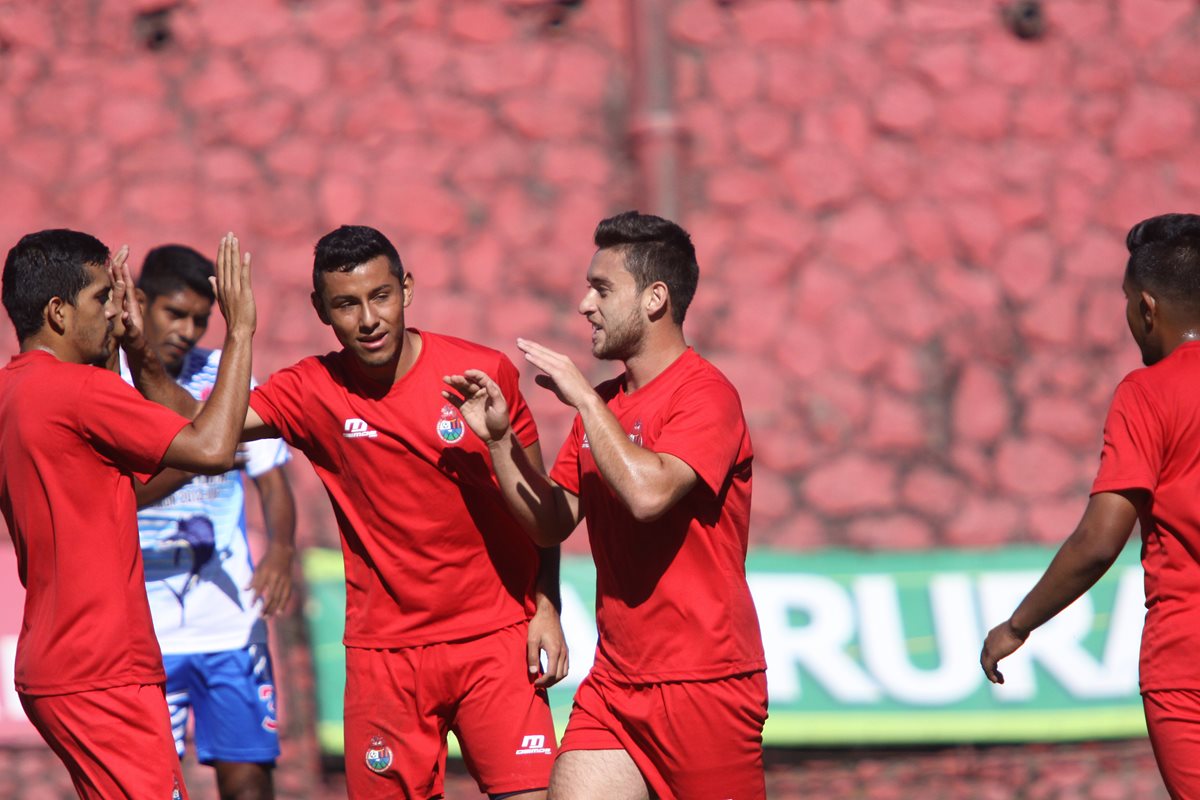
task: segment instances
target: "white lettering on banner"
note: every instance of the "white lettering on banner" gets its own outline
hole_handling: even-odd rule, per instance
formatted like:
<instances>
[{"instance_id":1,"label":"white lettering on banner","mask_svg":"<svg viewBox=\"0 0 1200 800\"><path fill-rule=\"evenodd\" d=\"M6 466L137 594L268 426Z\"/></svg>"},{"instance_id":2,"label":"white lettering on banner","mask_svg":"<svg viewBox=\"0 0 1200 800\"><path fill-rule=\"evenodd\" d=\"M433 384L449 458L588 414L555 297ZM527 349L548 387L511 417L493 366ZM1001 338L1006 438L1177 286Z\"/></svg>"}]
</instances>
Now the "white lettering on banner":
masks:
<instances>
[{"instance_id":1,"label":"white lettering on banner","mask_svg":"<svg viewBox=\"0 0 1200 800\"><path fill-rule=\"evenodd\" d=\"M929 585L935 646L940 665L934 669L920 669L913 666L906 643L906 632L895 579L884 575L865 575L855 580L853 586L860 622L863 659L870 674L876 678L890 697L915 705L934 706L953 703L971 696L984 678L978 662L978 652L961 643L982 642L969 577L959 572L932 576Z\"/></svg>"},{"instance_id":2,"label":"white lettering on banner","mask_svg":"<svg viewBox=\"0 0 1200 800\"><path fill-rule=\"evenodd\" d=\"M22 721L26 718L14 685L15 677L15 660L18 635L0 635L0 722L13 721Z\"/></svg>"},{"instance_id":3,"label":"white lettering on banner","mask_svg":"<svg viewBox=\"0 0 1200 800\"><path fill-rule=\"evenodd\" d=\"M833 698L846 703L871 703L881 699L882 693L878 685L846 651L855 636L855 608L846 589L831 579L819 575L791 574L752 574L748 579L758 613L769 670L768 686L770 701L792 704L801 698L802 690L797 667L802 665ZM793 610L807 616L807 623L799 628L791 625L790 617Z\"/></svg>"},{"instance_id":4,"label":"white lettering on banner","mask_svg":"<svg viewBox=\"0 0 1200 800\"><path fill-rule=\"evenodd\" d=\"M798 702L803 697L802 674L836 702L861 706L889 699L920 707L941 707L966 699L985 685L977 659L985 631L1007 617L1032 587L1041 573L1008 571L979 574L945 573L928 578L928 597L933 626L932 646L938 667L924 670L913 666L896 578L889 575L861 575L848 587L826 576L798 573L751 573L748 578L759 616L769 670L768 682L771 701L786 705ZM1083 597L1030 637L1024 646L1002 663L1006 684L989 687L996 700L1015 704L1035 699L1039 682L1048 676L1079 700L1125 699L1137 693L1139 644L1144 614L1141 569L1130 566L1119 571L1110 619L1099 622L1090 594ZM1099 659L1083 643L1097 627L1107 631Z\"/></svg>"},{"instance_id":5,"label":"white lettering on banner","mask_svg":"<svg viewBox=\"0 0 1200 800\"><path fill-rule=\"evenodd\" d=\"M1113 619L1103 651L1101 662L1083 647L1083 641L1094 628L1095 612L1091 596L1086 594L1032 634L1022 647L1001 664L1006 683L993 686L992 691L997 700L1017 703L1032 700L1037 693L1036 662L1073 696L1082 699L1097 699L1126 696L1136 693L1138 685L1137 657L1142 623L1144 618L1140 569L1127 569L1120 575ZM980 579L979 586L983 617L989 628L1007 618L1037 581L1039 573L984 574Z\"/></svg>"}]
</instances>

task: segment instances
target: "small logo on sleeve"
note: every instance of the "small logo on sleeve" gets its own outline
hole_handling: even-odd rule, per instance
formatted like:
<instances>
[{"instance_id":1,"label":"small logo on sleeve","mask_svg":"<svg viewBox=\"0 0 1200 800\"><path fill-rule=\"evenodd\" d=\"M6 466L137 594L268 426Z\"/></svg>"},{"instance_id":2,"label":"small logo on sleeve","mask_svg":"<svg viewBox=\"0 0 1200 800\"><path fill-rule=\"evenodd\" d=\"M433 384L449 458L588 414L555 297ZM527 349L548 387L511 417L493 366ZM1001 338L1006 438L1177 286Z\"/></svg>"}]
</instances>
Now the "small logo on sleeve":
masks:
<instances>
[{"instance_id":1,"label":"small logo on sleeve","mask_svg":"<svg viewBox=\"0 0 1200 800\"><path fill-rule=\"evenodd\" d=\"M370 745L365 754L365 763L370 770L376 773L382 773L389 769L393 762L393 752L381 736L376 735L372 737Z\"/></svg>"},{"instance_id":2,"label":"small logo on sleeve","mask_svg":"<svg viewBox=\"0 0 1200 800\"><path fill-rule=\"evenodd\" d=\"M343 437L348 438L376 438L378 435L377 431L371 428L364 420L357 418L347 418L344 423Z\"/></svg>"},{"instance_id":3,"label":"small logo on sleeve","mask_svg":"<svg viewBox=\"0 0 1200 800\"><path fill-rule=\"evenodd\" d=\"M537 754L552 755L552 749L545 746L545 735L525 735L522 740L521 747L515 751L515 755L524 755Z\"/></svg>"}]
</instances>

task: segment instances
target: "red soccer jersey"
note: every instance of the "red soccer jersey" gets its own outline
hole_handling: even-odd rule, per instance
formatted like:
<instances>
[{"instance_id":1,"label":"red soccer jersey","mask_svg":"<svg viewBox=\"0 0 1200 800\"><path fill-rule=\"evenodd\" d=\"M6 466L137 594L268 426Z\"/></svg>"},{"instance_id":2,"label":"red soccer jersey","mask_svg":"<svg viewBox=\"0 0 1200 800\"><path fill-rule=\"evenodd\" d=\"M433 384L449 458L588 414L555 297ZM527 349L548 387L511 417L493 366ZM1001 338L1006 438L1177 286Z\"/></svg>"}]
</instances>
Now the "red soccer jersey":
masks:
<instances>
[{"instance_id":1,"label":"red soccer jersey","mask_svg":"<svg viewBox=\"0 0 1200 800\"><path fill-rule=\"evenodd\" d=\"M1143 632L1140 662L1140 679L1142 691L1162 689L1200 689L1200 601L1200 494L1200 397L1195 390L1200 383L1200 343L1184 343L1158 364L1132 372L1117 386L1104 428L1102 458L1091 493L1143 488L1153 495L1147 514L1140 520L1147 615Z\"/></svg>"},{"instance_id":2,"label":"red soccer jersey","mask_svg":"<svg viewBox=\"0 0 1200 800\"><path fill-rule=\"evenodd\" d=\"M15 545L19 577L26 590L24 615L16 655L15 682L19 691L36 696L163 682L165 677L147 601L136 519L136 504L131 475L144 480L158 470L162 456L187 420L143 398L114 372L61 361L47 352L35 350L15 356L0 373L0 507Z\"/></svg>"},{"instance_id":3,"label":"red soccer jersey","mask_svg":"<svg viewBox=\"0 0 1200 800\"><path fill-rule=\"evenodd\" d=\"M717 369L690 349L632 396L625 393L623 377L604 383L597 390L633 441L650 450L680 458L696 472L700 483L657 521L639 524L606 484L591 455L581 420L578 416L550 476L556 483L580 497L597 571L597 620L599 635L595 669L618 680L634 683L712 679L766 668L757 617L745 576L751 493L751 444L737 391Z\"/></svg>"},{"instance_id":4,"label":"red soccer jersey","mask_svg":"<svg viewBox=\"0 0 1200 800\"><path fill-rule=\"evenodd\" d=\"M353 355L344 351L306 359L277 373L251 394L251 407L288 442L306 454L329 494L341 533L347 584L346 646L392 648L451 641L490 632L531 617L538 558L536 548L509 511L494 479L489 450L467 427L455 408L442 397L443 377L477 367L494 376L510 401L513 430L524 447L537 441L536 425L519 391L517 369L499 352L456 338L421 332L422 348L411 370L386 390L363 376Z\"/></svg>"}]
</instances>

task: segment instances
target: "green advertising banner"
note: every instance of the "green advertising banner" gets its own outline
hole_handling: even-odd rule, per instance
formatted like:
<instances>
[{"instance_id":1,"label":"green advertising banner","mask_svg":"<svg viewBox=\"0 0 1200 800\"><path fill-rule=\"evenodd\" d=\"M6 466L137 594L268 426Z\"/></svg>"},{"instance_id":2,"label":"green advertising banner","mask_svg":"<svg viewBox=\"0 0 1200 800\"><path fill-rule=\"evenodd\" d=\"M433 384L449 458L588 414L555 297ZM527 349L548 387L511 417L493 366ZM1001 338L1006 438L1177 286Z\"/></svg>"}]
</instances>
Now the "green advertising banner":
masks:
<instances>
[{"instance_id":1,"label":"green advertising banner","mask_svg":"<svg viewBox=\"0 0 1200 800\"><path fill-rule=\"evenodd\" d=\"M1022 649L1001 664L1005 685L988 684L977 661L987 629L1007 616L1045 569L1054 551L1048 548L1023 547L981 551L947 550L889 553L752 551L746 565L767 654L771 713L763 737L768 746L835 746L1043 741L1132 737L1146 734L1138 689L1138 651L1144 614L1142 576L1135 547L1129 547L1105 577L1085 596L1033 635ZM303 560L311 595L307 613L313 642L321 748L332 755L342 752L343 629L345 597L341 553L310 549ZM590 558L564 557L562 567L563 625L571 652L571 675L549 693L560 733L569 713L572 693L591 665L596 637L594 617L595 574Z\"/></svg>"}]
</instances>

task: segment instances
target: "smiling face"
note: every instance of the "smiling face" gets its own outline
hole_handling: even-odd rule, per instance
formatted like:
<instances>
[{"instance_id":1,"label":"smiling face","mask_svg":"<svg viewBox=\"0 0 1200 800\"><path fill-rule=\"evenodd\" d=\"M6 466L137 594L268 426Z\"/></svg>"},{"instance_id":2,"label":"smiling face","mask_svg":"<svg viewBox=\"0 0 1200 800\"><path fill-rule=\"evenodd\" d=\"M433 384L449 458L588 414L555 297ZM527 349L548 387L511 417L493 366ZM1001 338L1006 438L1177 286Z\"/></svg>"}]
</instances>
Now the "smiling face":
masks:
<instances>
[{"instance_id":1,"label":"smiling face","mask_svg":"<svg viewBox=\"0 0 1200 800\"><path fill-rule=\"evenodd\" d=\"M637 289L635 277L625 268L625 256L618 249L601 249L593 257L587 274L588 288L577 309L592 325L592 354L598 358L610 360L626 360L638 354L642 347L648 322L643 313L642 292Z\"/></svg>"},{"instance_id":2,"label":"smiling face","mask_svg":"<svg viewBox=\"0 0 1200 800\"><path fill-rule=\"evenodd\" d=\"M401 354L405 332L404 309L412 300L413 278L407 273L402 281L393 274L387 256L378 256L347 271L322 272L319 291L313 293L313 303L322 321L331 326L343 347L353 353L362 366L370 370L394 368Z\"/></svg>"},{"instance_id":3,"label":"smiling face","mask_svg":"<svg viewBox=\"0 0 1200 800\"><path fill-rule=\"evenodd\" d=\"M147 303L142 295L139 296L144 318L144 333L148 344L156 353L166 369L172 374L178 374L185 356L198 342L207 330L211 314L212 301L189 288L183 288L171 293L159 295Z\"/></svg>"}]
</instances>

